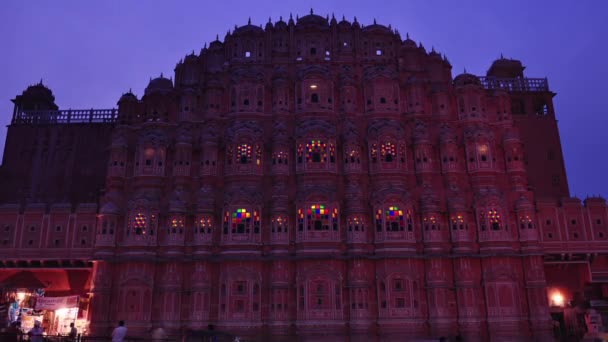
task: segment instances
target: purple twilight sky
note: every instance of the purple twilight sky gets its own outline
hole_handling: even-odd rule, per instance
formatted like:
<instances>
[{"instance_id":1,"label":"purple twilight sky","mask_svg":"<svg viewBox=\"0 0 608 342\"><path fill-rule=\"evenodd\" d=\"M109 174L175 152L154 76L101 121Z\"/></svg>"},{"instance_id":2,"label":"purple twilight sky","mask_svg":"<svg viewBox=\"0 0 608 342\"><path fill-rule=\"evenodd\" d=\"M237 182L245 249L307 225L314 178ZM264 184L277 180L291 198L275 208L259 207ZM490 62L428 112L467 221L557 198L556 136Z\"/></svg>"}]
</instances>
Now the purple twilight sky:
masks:
<instances>
[{"instance_id":1,"label":"purple twilight sky","mask_svg":"<svg viewBox=\"0 0 608 342\"><path fill-rule=\"evenodd\" d=\"M371 24L375 17L379 23L397 28L404 38L407 31L414 40L445 54L453 65L453 76L461 73L466 66L468 72L483 76L493 60L503 53L505 57L520 59L526 67L525 74L529 77L548 77L550 88L558 95L554 98L571 192L582 199L588 195L598 194L608 197L608 141L604 138L608 125L608 112L605 102L608 95L608 44L608 1L402 1L294 1L290 0L224 1L35 1L5 0L0 11L0 63L3 79L0 83L0 154L4 148L6 126L10 121L13 107L10 99L41 79L52 89L61 109L113 108L122 93L131 88L140 97L149 79L160 74L171 75L177 61L194 50L198 54L204 43L212 41L218 33L222 40L227 30L247 23L248 16L256 24L265 24L270 16L274 22L281 16L286 20L290 13L304 15L314 8L315 14L324 15L334 13L339 20L343 14L351 21L355 15L361 24Z\"/></svg>"}]
</instances>

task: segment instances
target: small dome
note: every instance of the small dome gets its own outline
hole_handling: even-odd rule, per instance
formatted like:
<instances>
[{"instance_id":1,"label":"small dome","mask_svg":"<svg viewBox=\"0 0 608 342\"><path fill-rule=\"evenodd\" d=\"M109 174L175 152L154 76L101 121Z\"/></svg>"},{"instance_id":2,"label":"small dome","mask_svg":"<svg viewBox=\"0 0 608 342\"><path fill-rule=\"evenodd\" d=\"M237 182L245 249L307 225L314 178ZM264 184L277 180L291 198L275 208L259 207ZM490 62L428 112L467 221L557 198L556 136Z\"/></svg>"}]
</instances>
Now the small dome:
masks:
<instances>
[{"instance_id":1,"label":"small dome","mask_svg":"<svg viewBox=\"0 0 608 342\"><path fill-rule=\"evenodd\" d=\"M233 36L249 33L263 33L264 31L261 27L250 24L249 24L242 26L235 29L233 33Z\"/></svg>"},{"instance_id":2,"label":"small dome","mask_svg":"<svg viewBox=\"0 0 608 342\"><path fill-rule=\"evenodd\" d=\"M279 21L276 22L274 26L274 29L277 30L287 30L287 23L283 21L282 17L280 17Z\"/></svg>"},{"instance_id":3,"label":"small dome","mask_svg":"<svg viewBox=\"0 0 608 342\"><path fill-rule=\"evenodd\" d=\"M316 26L320 28L328 28L329 24L328 19L313 13L312 9L311 8L310 14L302 17L297 20L297 26L308 26L306 27Z\"/></svg>"},{"instance_id":4,"label":"small dome","mask_svg":"<svg viewBox=\"0 0 608 342\"><path fill-rule=\"evenodd\" d=\"M472 85L481 86L481 83L478 77L474 75L468 73L464 73L459 75L454 79L454 84L456 87L460 87L468 85Z\"/></svg>"},{"instance_id":5,"label":"small dome","mask_svg":"<svg viewBox=\"0 0 608 342\"><path fill-rule=\"evenodd\" d=\"M147 94L155 92L168 92L173 90L173 82L169 79L165 78L161 73L161 76L157 78L151 80L145 90L145 94Z\"/></svg>"},{"instance_id":6,"label":"small dome","mask_svg":"<svg viewBox=\"0 0 608 342\"><path fill-rule=\"evenodd\" d=\"M393 32L387 27L383 25L377 24L374 20L374 24L370 25L364 27L362 31L368 33L378 33L389 34L393 34Z\"/></svg>"},{"instance_id":7,"label":"small dome","mask_svg":"<svg viewBox=\"0 0 608 342\"><path fill-rule=\"evenodd\" d=\"M346 20L344 16L343 16L341 21L338 23L338 27L341 29L350 29L352 25L351 24L350 22Z\"/></svg>"},{"instance_id":8,"label":"small dome","mask_svg":"<svg viewBox=\"0 0 608 342\"><path fill-rule=\"evenodd\" d=\"M406 34L406 40L403 41L402 46L408 48L417 48L416 42L412 40L409 36L409 34Z\"/></svg>"},{"instance_id":9,"label":"small dome","mask_svg":"<svg viewBox=\"0 0 608 342\"><path fill-rule=\"evenodd\" d=\"M138 101L137 96L132 93L130 89L129 91L123 94L120 98L118 102L118 104L122 103L123 102L136 102Z\"/></svg>"},{"instance_id":10,"label":"small dome","mask_svg":"<svg viewBox=\"0 0 608 342\"><path fill-rule=\"evenodd\" d=\"M21 95L17 95L12 101L24 111L35 110L57 110L58 108L54 101L55 101L52 91L43 84L41 80L38 84L32 85L23 91Z\"/></svg>"}]
</instances>

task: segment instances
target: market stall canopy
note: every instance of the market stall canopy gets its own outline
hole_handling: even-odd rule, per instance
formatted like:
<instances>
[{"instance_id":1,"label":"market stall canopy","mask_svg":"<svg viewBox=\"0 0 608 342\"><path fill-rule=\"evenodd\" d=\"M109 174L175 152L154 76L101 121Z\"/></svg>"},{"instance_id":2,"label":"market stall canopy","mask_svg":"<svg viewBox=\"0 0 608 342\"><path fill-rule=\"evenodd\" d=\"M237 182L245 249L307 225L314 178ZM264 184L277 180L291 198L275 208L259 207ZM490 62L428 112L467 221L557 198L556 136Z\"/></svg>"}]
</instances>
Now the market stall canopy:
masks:
<instances>
[{"instance_id":1,"label":"market stall canopy","mask_svg":"<svg viewBox=\"0 0 608 342\"><path fill-rule=\"evenodd\" d=\"M1 281L0 282L0 288L7 289L29 289L33 290L48 287L34 275L28 271L21 271L14 274Z\"/></svg>"}]
</instances>

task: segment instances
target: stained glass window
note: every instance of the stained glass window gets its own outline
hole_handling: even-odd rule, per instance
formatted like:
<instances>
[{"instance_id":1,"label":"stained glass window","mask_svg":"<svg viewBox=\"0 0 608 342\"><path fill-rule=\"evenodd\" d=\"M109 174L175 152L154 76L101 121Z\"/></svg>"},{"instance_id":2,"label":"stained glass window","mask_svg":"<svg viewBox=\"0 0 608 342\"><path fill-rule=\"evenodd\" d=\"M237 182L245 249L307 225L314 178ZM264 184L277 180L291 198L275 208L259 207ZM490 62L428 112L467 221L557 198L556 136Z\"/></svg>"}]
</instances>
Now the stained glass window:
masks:
<instances>
[{"instance_id":1,"label":"stained glass window","mask_svg":"<svg viewBox=\"0 0 608 342\"><path fill-rule=\"evenodd\" d=\"M262 150L260 145L256 145L255 149L255 153L256 165L261 165L262 155Z\"/></svg>"},{"instance_id":2,"label":"stained glass window","mask_svg":"<svg viewBox=\"0 0 608 342\"><path fill-rule=\"evenodd\" d=\"M317 230L317 231L334 229L332 230L338 230L338 212L337 208L334 208L333 211L328 208L324 205L319 204L315 204L310 206L307 210L306 216L307 222L307 230Z\"/></svg>"},{"instance_id":3,"label":"stained glass window","mask_svg":"<svg viewBox=\"0 0 608 342\"><path fill-rule=\"evenodd\" d=\"M403 231L405 226L404 221L404 211L395 206L390 206L385 212L385 225L387 231Z\"/></svg>"},{"instance_id":4,"label":"stained glass window","mask_svg":"<svg viewBox=\"0 0 608 342\"><path fill-rule=\"evenodd\" d=\"M227 211L225 214L224 222L224 226L223 233L227 235L229 231L233 234L246 234L250 233L253 227L254 233L259 233L260 229L260 217L259 213L256 209L252 212L244 208L238 208L231 213Z\"/></svg>"},{"instance_id":5,"label":"stained glass window","mask_svg":"<svg viewBox=\"0 0 608 342\"><path fill-rule=\"evenodd\" d=\"M381 146L381 157L384 162L392 162L396 159L397 153L396 146L394 143L390 142L384 142Z\"/></svg>"},{"instance_id":6,"label":"stained glass window","mask_svg":"<svg viewBox=\"0 0 608 342\"><path fill-rule=\"evenodd\" d=\"M306 143L306 162L327 162L327 144L319 140L312 140Z\"/></svg>"}]
</instances>

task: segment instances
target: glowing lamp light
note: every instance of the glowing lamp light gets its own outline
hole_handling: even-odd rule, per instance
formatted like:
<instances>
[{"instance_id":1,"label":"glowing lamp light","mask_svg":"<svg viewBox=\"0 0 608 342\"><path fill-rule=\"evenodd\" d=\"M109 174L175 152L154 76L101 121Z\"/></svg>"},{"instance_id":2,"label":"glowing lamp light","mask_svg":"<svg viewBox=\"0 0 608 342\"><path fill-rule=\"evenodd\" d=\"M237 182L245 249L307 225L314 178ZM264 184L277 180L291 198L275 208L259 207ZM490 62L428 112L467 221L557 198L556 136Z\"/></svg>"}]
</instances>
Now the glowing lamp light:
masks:
<instances>
[{"instance_id":1,"label":"glowing lamp light","mask_svg":"<svg viewBox=\"0 0 608 342\"><path fill-rule=\"evenodd\" d=\"M17 296L17 297L20 302L24 300L26 295L26 293L22 292L18 292L16 296Z\"/></svg>"},{"instance_id":2,"label":"glowing lamp light","mask_svg":"<svg viewBox=\"0 0 608 342\"><path fill-rule=\"evenodd\" d=\"M558 292L556 292L551 296L552 306L556 306L561 307L564 305L564 298L562 294Z\"/></svg>"},{"instance_id":3,"label":"glowing lamp light","mask_svg":"<svg viewBox=\"0 0 608 342\"><path fill-rule=\"evenodd\" d=\"M310 84L310 89L317 89L317 85L316 84L312 84L311 86Z\"/></svg>"}]
</instances>

